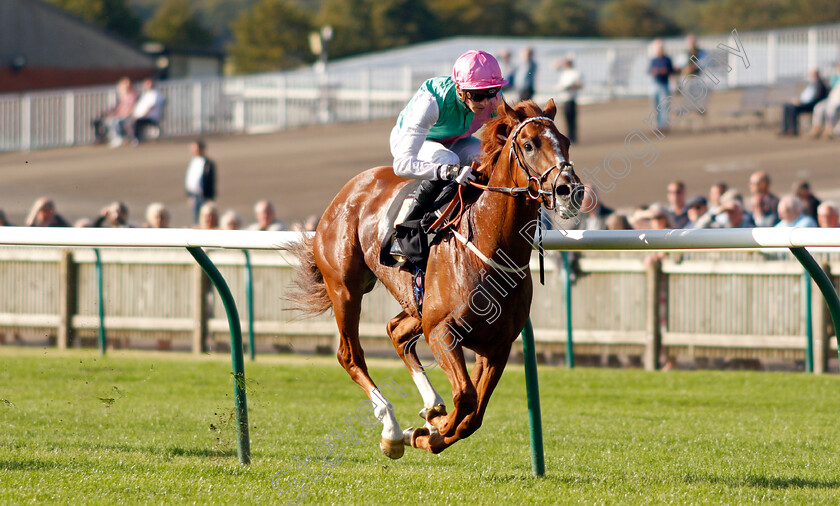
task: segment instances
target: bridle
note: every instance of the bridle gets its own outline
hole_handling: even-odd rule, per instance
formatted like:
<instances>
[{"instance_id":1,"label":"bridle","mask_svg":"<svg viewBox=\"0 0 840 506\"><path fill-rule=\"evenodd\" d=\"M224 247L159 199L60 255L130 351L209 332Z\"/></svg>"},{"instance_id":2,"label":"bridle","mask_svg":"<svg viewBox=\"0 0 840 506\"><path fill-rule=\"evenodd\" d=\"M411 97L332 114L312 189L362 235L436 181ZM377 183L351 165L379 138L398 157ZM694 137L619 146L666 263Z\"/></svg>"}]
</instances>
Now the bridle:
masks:
<instances>
[{"instance_id":1,"label":"bridle","mask_svg":"<svg viewBox=\"0 0 840 506\"><path fill-rule=\"evenodd\" d=\"M511 196L526 195L533 200L541 200L542 205L548 210L556 209L556 191L559 179L562 175L571 181L569 171L574 169L573 163L566 160L560 162L541 174L535 170L523 159L522 148L516 141L519 134L527 124L538 121L554 124L550 118L542 116L528 118L519 124L510 135L511 146L508 158L508 170L513 181L513 160L515 159L518 165L528 176L528 185L523 187L493 187L471 182L471 185L483 190L507 194ZM546 191L541 188L555 170L557 171L551 183L551 191Z\"/></svg>"}]
</instances>

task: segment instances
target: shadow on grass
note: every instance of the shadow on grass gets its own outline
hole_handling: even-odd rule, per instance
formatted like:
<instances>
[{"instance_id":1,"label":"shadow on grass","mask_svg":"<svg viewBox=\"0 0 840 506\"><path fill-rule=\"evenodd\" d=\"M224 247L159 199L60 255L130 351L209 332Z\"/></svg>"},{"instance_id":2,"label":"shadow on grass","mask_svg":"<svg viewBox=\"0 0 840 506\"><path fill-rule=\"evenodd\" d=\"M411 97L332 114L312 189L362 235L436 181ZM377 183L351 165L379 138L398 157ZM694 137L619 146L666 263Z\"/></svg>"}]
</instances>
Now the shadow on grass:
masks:
<instances>
[{"instance_id":1,"label":"shadow on grass","mask_svg":"<svg viewBox=\"0 0 840 506\"><path fill-rule=\"evenodd\" d=\"M7 471L44 471L67 467L67 463L41 460L37 459L15 459L13 460L0 460L0 470Z\"/></svg>"},{"instance_id":2,"label":"shadow on grass","mask_svg":"<svg viewBox=\"0 0 840 506\"><path fill-rule=\"evenodd\" d=\"M752 475L727 477L721 476L715 476L688 474L685 478L686 483L694 483L705 482L719 484L724 484L728 486L737 488L744 487L750 487L770 489L785 489L792 488L815 489L840 489L840 480L817 480L798 477L772 477Z\"/></svg>"},{"instance_id":3,"label":"shadow on grass","mask_svg":"<svg viewBox=\"0 0 840 506\"><path fill-rule=\"evenodd\" d=\"M177 456L194 457L236 457L238 452L234 449L195 448L189 448L171 447L166 450L169 455L173 457Z\"/></svg>"}]
</instances>

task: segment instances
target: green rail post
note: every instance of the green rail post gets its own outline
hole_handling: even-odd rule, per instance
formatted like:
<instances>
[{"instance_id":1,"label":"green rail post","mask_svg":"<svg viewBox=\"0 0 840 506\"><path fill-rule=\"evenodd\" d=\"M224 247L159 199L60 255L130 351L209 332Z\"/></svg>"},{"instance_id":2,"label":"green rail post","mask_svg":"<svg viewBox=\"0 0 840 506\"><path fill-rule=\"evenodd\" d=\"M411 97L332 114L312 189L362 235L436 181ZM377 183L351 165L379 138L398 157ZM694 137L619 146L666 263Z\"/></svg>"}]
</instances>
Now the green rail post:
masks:
<instances>
[{"instance_id":1,"label":"green rail post","mask_svg":"<svg viewBox=\"0 0 840 506\"><path fill-rule=\"evenodd\" d=\"M537 368L533 329L530 319L528 319L521 333L522 339L526 378L526 385L529 416L529 425L531 444L532 472L536 476L543 476L545 471L541 414Z\"/></svg>"},{"instance_id":2,"label":"green rail post","mask_svg":"<svg viewBox=\"0 0 840 506\"><path fill-rule=\"evenodd\" d=\"M823 295L829 308L838 341L840 343L840 331L836 330L840 328L840 300L831 280L828 276L805 248L801 247L789 248L793 254L805 268L808 273L815 282ZM838 353L840 356L840 345L838 347Z\"/></svg>"},{"instance_id":3,"label":"green rail post","mask_svg":"<svg viewBox=\"0 0 840 506\"><path fill-rule=\"evenodd\" d=\"M249 342L248 347L250 362L255 360L254 318L252 265L251 264L249 252L246 250L242 250L245 257L246 277L246 299L248 318L248 322Z\"/></svg>"},{"instance_id":4,"label":"green rail post","mask_svg":"<svg viewBox=\"0 0 840 506\"><path fill-rule=\"evenodd\" d=\"M95 259L95 272L97 284L98 296L98 310L99 322L98 345L100 353L103 357L106 353L106 338L104 322L104 306L103 283L103 269L99 249L94 247Z\"/></svg>"},{"instance_id":5,"label":"green rail post","mask_svg":"<svg viewBox=\"0 0 840 506\"><path fill-rule=\"evenodd\" d=\"M811 277L806 271L803 275L803 279L805 286L805 291L806 327L806 351L805 362L806 372L810 373L814 372L813 336L812 302L812 296Z\"/></svg>"},{"instance_id":6,"label":"green rail post","mask_svg":"<svg viewBox=\"0 0 840 506\"><path fill-rule=\"evenodd\" d=\"M566 349L566 364L569 369L574 368L573 342L572 323L571 270L568 256L569 252L563 251L561 255L563 263L564 272L563 277L563 283L565 295L566 315L567 338Z\"/></svg>"},{"instance_id":7,"label":"green rail post","mask_svg":"<svg viewBox=\"0 0 840 506\"><path fill-rule=\"evenodd\" d=\"M238 456L241 464L250 464L250 447L245 383L244 362L242 348L242 336L238 312L232 295L229 288L221 274L203 250L198 247L187 247L187 249L196 260L213 283L222 298L227 314L231 337L231 349L234 391L235 397L235 411L238 440Z\"/></svg>"}]
</instances>

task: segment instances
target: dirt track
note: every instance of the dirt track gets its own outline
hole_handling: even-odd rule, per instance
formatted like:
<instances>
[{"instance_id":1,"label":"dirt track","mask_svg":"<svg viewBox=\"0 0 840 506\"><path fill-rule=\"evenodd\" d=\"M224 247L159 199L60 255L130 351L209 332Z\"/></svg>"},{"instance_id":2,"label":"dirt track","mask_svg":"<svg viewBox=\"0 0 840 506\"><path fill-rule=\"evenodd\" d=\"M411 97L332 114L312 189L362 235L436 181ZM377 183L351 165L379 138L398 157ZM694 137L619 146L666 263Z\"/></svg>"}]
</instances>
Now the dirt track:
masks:
<instances>
[{"instance_id":1,"label":"dirt track","mask_svg":"<svg viewBox=\"0 0 840 506\"><path fill-rule=\"evenodd\" d=\"M840 141L776 138L775 128L752 130L720 130L712 127L733 125L723 112L737 106L738 93L714 94L705 124L697 117L691 118L700 131L692 132L686 121L648 148L658 156L648 168L638 159L630 158L632 166L625 178L617 180L600 171L605 183L615 183L614 190L601 196L608 206L632 206L665 199L665 186L670 179L684 179L690 196L697 193L706 194L711 183L722 180L746 193L748 176L753 170L766 169L773 177L773 192L784 195L796 178L808 179L819 198L840 198L837 170L840 166ZM363 169L391 163L387 142L392 120L367 123L311 127L274 134L207 138L209 156L217 161L219 172L219 208L236 210L247 224L253 221L252 204L261 197L274 201L281 219L288 222L322 211L345 181ZM130 206L132 222L142 222L146 204L158 200L169 206L175 226L188 225L188 211L182 183L189 155L188 139L162 141L134 148L82 147L0 155L0 206L14 223L21 224L33 201L44 194L54 198L59 212L70 220L96 215L101 207L113 200L123 200ZM579 112L581 145L572 148L572 158L581 174L584 168L603 167L604 158L612 152L625 152L624 139L637 127L649 133L642 123L649 117L648 100L627 100L582 107ZM592 185L591 178L581 175L586 183ZM615 169L623 167L616 161Z\"/></svg>"}]
</instances>

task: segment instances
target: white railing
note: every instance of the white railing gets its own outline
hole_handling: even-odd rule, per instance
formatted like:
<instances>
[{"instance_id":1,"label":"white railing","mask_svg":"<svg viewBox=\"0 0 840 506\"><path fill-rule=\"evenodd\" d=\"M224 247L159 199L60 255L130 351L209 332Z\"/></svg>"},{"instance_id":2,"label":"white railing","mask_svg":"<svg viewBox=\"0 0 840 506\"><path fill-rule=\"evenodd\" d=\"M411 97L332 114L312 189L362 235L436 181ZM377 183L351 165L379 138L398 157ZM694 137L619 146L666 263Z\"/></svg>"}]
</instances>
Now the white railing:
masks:
<instances>
[{"instance_id":1,"label":"white railing","mask_svg":"<svg viewBox=\"0 0 840 506\"><path fill-rule=\"evenodd\" d=\"M249 76L161 82L159 86L167 101L162 127L163 135L173 137L226 133L256 133L318 123L362 121L380 118L395 117L422 81L429 77L447 73L452 61L467 43L488 48L535 46L538 64L537 97L541 101L552 95L556 77L553 66L556 59L572 51L585 82L581 102L619 97L644 96L649 92L648 40L483 39L459 39L440 44L439 61L431 62L426 58L412 65L411 48L399 51L399 58L352 59L329 66L321 73L309 69ZM717 75L724 76L714 89L773 84L790 79L803 80L808 68L819 68L826 75L840 58L840 24L760 32L737 32L749 60L749 69L737 57L720 50L720 43L736 47L731 34L701 37L697 41L719 61ZM114 87L93 87L0 96L0 151L15 151L89 144L94 142L92 123L115 99ZM682 38L666 39L666 52L672 55L677 65L683 64L685 48Z\"/></svg>"}]
</instances>

